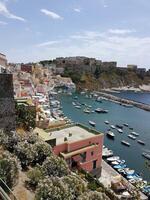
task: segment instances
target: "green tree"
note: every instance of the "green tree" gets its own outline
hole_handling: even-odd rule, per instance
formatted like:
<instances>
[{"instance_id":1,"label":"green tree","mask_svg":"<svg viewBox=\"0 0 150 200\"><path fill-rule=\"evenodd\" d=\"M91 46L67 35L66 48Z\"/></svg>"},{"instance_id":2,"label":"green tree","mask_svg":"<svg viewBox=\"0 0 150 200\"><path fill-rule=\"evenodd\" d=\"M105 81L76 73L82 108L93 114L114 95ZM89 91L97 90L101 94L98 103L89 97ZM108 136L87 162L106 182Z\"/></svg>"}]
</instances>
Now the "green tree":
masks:
<instances>
[{"instance_id":1,"label":"green tree","mask_svg":"<svg viewBox=\"0 0 150 200\"><path fill-rule=\"evenodd\" d=\"M76 200L78 196L79 196L86 191L87 187L86 186L85 180L84 182L79 176L74 174L75 175L69 175L62 178L63 182L68 185L68 188L70 192L72 195L72 199L75 200Z\"/></svg>"},{"instance_id":2,"label":"green tree","mask_svg":"<svg viewBox=\"0 0 150 200\"><path fill-rule=\"evenodd\" d=\"M8 152L4 151L6 152L4 153L0 156L0 178L11 188L13 187L16 182L16 181L18 178L19 168L17 160L13 155Z\"/></svg>"},{"instance_id":3,"label":"green tree","mask_svg":"<svg viewBox=\"0 0 150 200\"><path fill-rule=\"evenodd\" d=\"M41 169L41 167L36 167L34 168L27 173L28 179L30 179L26 182L32 189L36 189L37 186L40 181L44 179L44 177L43 173Z\"/></svg>"},{"instance_id":4,"label":"green tree","mask_svg":"<svg viewBox=\"0 0 150 200\"><path fill-rule=\"evenodd\" d=\"M62 177L67 175L70 174L70 170L69 170L68 166L64 160L64 159L61 158L54 155L52 155L46 159L43 164L42 169L43 167L43 173L44 171L45 175L52 176Z\"/></svg>"},{"instance_id":5,"label":"green tree","mask_svg":"<svg viewBox=\"0 0 150 200\"><path fill-rule=\"evenodd\" d=\"M19 105L16 102L16 123L19 128L20 126L24 128L26 130L30 130L30 128L35 128L35 124L36 112L34 108L27 106L23 104Z\"/></svg>"},{"instance_id":6,"label":"green tree","mask_svg":"<svg viewBox=\"0 0 150 200\"><path fill-rule=\"evenodd\" d=\"M51 146L48 144L42 141L39 141L35 143L35 145L34 143L32 148L33 154L33 159L32 164L38 164L36 163L41 164L42 164L47 157L50 156L51 156L52 152Z\"/></svg>"},{"instance_id":7,"label":"green tree","mask_svg":"<svg viewBox=\"0 0 150 200\"><path fill-rule=\"evenodd\" d=\"M22 168L25 169L26 169L26 168L33 160L34 156L34 152L32 148L33 145L28 143L27 141L22 141L24 142L19 142L17 146L15 148L15 153L19 159L21 163Z\"/></svg>"},{"instance_id":8,"label":"green tree","mask_svg":"<svg viewBox=\"0 0 150 200\"><path fill-rule=\"evenodd\" d=\"M84 193L77 199L80 200L110 200L105 194L100 192L95 191L92 191Z\"/></svg>"},{"instance_id":9,"label":"green tree","mask_svg":"<svg viewBox=\"0 0 150 200\"><path fill-rule=\"evenodd\" d=\"M42 180L38 185L37 192L36 190L35 200L43 200L41 199L46 200L72 200L72 198L67 186L64 184L62 180L57 177L50 177L52 178Z\"/></svg>"}]
</instances>

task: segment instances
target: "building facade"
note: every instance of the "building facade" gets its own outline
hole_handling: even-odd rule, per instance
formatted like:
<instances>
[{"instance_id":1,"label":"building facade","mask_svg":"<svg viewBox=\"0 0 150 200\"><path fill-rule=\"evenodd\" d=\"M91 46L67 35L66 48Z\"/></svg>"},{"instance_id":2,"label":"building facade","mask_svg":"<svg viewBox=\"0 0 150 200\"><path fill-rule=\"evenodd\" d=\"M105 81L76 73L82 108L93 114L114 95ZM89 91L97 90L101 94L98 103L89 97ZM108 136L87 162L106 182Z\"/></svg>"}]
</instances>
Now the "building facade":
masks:
<instances>
[{"instance_id":1,"label":"building facade","mask_svg":"<svg viewBox=\"0 0 150 200\"><path fill-rule=\"evenodd\" d=\"M72 125L68 127L65 127L55 131L51 131L51 132L39 135L40 137L50 144L53 148L53 152L58 156L60 156L64 158L68 164L69 168L72 169L76 168L78 169L82 169L90 173L96 177L100 177L101 173L102 152L103 142L103 134L100 133L94 130L92 130L82 125L78 124L76 125Z\"/></svg>"},{"instance_id":2,"label":"building facade","mask_svg":"<svg viewBox=\"0 0 150 200\"><path fill-rule=\"evenodd\" d=\"M6 67L7 66L7 62L6 55L5 55L1 53L0 54L0 66Z\"/></svg>"}]
</instances>

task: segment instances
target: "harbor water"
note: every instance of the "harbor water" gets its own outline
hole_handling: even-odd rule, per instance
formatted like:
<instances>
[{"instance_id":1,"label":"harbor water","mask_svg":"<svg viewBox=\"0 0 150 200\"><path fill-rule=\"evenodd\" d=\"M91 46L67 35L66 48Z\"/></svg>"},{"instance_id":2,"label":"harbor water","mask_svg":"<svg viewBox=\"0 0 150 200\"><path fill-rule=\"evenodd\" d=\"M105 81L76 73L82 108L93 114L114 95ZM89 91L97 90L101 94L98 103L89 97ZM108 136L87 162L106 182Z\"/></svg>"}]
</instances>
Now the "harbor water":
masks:
<instances>
[{"instance_id":1,"label":"harbor water","mask_svg":"<svg viewBox=\"0 0 150 200\"><path fill-rule=\"evenodd\" d=\"M131 100L138 101L136 102L144 103L150 105L150 92L137 92L127 91L123 91L119 93L111 93L114 95L119 97L124 98Z\"/></svg>"},{"instance_id":2,"label":"harbor water","mask_svg":"<svg viewBox=\"0 0 150 200\"><path fill-rule=\"evenodd\" d=\"M88 98L84 95L74 93L73 95L69 95L63 94L60 95L60 99L63 109L64 114L69 118L75 122L82 123L87 126L90 126L88 121L94 121L96 124L96 129L100 132L104 133L104 145L114 151L114 155L119 155L121 159L125 159L128 167L136 170L136 172L140 174L145 180L150 181L150 165L148 168L150 161L146 160L142 155L143 152L146 152L150 154L150 112L145 111L141 109L135 107L127 108L129 107L124 107L118 104L113 103L109 101L103 100L102 103L98 102L91 98ZM76 100L73 98L78 95L78 99L76 101L87 104L92 106L91 110L94 110L99 107L107 110L110 112L103 114L95 113L95 112L88 114L83 112L85 106L81 104L81 109L77 109L74 105L73 107L72 102ZM130 127L123 127L123 134L119 133L116 129L111 129L115 135L115 140L110 139L106 136L106 132L110 127L110 125L114 125L118 124L121 125L124 123L128 123ZM139 137L135 141L127 137L133 131L128 128L132 127L135 132L139 133ZM130 143L130 147L125 146L121 143L122 139ZM145 142L145 146L141 145L142 144L137 143L137 140L141 140ZM107 125L103 122L107 120L111 123ZM145 97L147 99L147 93ZM150 93L149 98L150 100Z\"/></svg>"}]
</instances>

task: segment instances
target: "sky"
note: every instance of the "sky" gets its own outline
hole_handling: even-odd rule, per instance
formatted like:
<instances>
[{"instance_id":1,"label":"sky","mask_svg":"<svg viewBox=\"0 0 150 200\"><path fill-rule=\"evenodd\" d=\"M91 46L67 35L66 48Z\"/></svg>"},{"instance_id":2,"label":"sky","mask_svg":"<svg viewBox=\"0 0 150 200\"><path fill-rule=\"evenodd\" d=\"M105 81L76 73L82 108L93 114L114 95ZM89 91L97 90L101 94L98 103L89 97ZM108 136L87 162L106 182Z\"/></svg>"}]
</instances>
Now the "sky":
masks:
<instances>
[{"instance_id":1,"label":"sky","mask_svg":"<svg viewBox=\"0 0 150 200\"><path fill-rule=\"evenodd\" d=\"M48 59L55 59L56 57L83 56L93 57L105 61L117 61L118 65L124 67L128 64L136 64L140 67L150 68L150 0L0 0L0 52L6 54L9 62L32 62Z\"/></svg>"}]
</instances>

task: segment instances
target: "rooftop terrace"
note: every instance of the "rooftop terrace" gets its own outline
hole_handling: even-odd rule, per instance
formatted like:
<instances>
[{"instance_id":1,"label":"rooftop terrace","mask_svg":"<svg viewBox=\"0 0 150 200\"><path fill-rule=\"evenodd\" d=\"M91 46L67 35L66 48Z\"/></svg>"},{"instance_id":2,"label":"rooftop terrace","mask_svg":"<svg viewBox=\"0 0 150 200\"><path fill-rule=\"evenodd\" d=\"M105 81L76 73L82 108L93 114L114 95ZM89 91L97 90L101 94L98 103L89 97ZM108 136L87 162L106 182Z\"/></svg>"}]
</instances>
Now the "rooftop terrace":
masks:
<instances>
[{"instance_id":1,"label":"rooftop terrace","mask_svg":"<svg viewBox=\"0 0 150 200\"><path fill-rule=\"evenodd\" d=\"M37 128L36 127L35 132L38 132L39 136L46 141L50 140L55 138L56 140L56 145L58 145L64 143L66 141L69 143L74 142L81 140L87 139L99 134L102 134L94 130L89 128L85 126L79 125L81 124L77 124L75 125L70 125L66 127L62 127L54 130L50 130L46 132ZM67 140L65 140L66 138Z\"/></svg>"},{"instance_id":2,"label":"rooftop terrace","mask_svg":"<svg viewBox=\"0 0 150 200\"><path fill-rule=\"evenodd\" d=\"M67 138L67 141L70 142L74 142L85 139L89 138L94 136L94 134L90 132L86 129L79 127L81 126L74 125L76 126L66 128L56 131L54 131L50 133L53 138L56 138L56 145L61 144L64 142L64 138Z\"/></svg>"}]
</instances>

